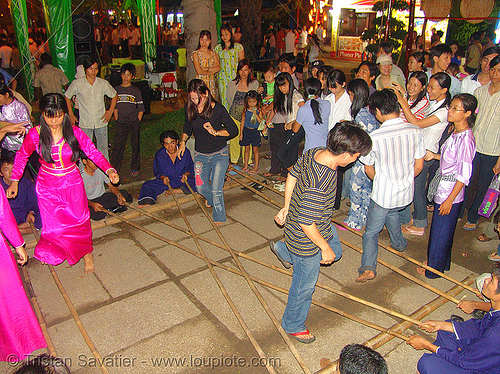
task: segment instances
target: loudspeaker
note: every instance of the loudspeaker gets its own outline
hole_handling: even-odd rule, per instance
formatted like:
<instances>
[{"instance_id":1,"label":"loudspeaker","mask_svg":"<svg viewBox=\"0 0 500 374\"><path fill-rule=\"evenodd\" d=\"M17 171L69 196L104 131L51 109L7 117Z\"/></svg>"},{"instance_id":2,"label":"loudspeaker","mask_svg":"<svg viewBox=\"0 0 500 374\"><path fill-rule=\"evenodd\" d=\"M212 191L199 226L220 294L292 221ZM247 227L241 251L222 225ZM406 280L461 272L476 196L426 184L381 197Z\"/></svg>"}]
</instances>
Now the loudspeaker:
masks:
<instances>
[{"instance_id":1,"label":"loudspeaker","mask_svg":"<svg viewBox=\"0 0 500 374\"><path fill-rule=\"evenodd\" d=\"M93 22L91 15L74 15L72 19L73 19L73 33L75 54L75 58L76 66L81 65L85 59L89 57L93 57L97 58L97 51L95 43Z\"/></svg>"}]
</instances>

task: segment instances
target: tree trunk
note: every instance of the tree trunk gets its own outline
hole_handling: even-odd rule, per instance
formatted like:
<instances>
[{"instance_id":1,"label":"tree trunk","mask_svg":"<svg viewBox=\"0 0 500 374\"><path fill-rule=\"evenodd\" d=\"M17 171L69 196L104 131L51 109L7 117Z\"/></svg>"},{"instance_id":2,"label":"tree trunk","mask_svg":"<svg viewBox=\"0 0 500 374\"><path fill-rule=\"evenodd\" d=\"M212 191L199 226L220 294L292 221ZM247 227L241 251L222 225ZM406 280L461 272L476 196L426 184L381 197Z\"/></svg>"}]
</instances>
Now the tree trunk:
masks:
<instances>
[{"instance_id":1,"label":"tree trunk","mask_svg":"<svg viewBox=\"0 0 500 374\"><path fill-rule=\"evenodd\" d=\"M202 30L209 30L212 35L212 49L214 49L218 39L216 25L216 15L214 9L214 0L182 0L181 6L182 5L184 13L184 28L185 46L187 50L187 80L188 82L195 77L195 70L191 59L191 55L198 45L199 35Z\"/></svg>"},{"instance_id":2,"label":"tree trunk","mask_svg":"<svg viewBox=\"0 0 500 374\"><path fill-rule=\"evenodd\" d=\"M259 56L259 49L262 43L262 32L261 27L262 23L261 18L262 0L238 0L241 26L242 41L245 51L245 57L252 60Z\"/></svg>"}]
</instances>

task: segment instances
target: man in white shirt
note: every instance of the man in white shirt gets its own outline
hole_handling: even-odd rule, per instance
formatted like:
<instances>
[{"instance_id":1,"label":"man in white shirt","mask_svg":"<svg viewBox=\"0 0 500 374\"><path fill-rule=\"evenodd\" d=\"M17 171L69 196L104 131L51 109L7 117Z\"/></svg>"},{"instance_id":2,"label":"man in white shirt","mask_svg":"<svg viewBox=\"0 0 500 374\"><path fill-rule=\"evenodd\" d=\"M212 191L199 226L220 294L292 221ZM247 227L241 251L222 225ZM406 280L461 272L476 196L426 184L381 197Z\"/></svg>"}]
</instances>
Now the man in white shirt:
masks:
<instances>
[{"instance_id":1,"label":"man in white shirt","mask_svg":"<svg viewBox=\"0 0 500 374\"><path fill-rule=\"evenodd\" d=\"M412 202L414 191L414 177L420 173L423 167L425 152L422 134L420 128L404 121L399 117L400 109L395 93L388 89L374 92L370 97L369 102L370 110L381 124L380 128L370 134L373 143L372 150L368 155L360 158L361 162L365 164L365 172L368 177L373 180L373 186L370 203L367 215L366 230L363 236L363 252L356 282L363 283L376 277L376 270L378 251L378 242L379 234L385 225L389 233L392 247L400 252L406 250L407 240L402 236L399 212Z\"/></svg>"},{"instance_id":2,"label":"man in white shirt","mask_svg":"<svg viewBox=\"0 0 500 374\"><path fill-rule=\"evenodd\" d=\"M139 28L137 28L134 24L130 24L129 27L129 41L130 55L132 59L140 59L142 54L141 39L141 34Z\"/></svg>"},{"instance_id":3,"label":"man in white shirt","mask_svg":"<svg viewBox=\"0 0 500 374\"><path fill-rule=\"evenodd\" d=\"M285 53L292 53L294 52L295 44L295 35L292 30L288 27L286 28L285 45Z\"/></svg>"},{"instance_id":4,"label":"man in white shirt","mask_svg":"<svg viewBox=\"0 0 500 374\"><path fill-rule=\"evenodd\" d=\"M11 60L12 49L7 43L7 42L6 38L0 38L0 55L1 63L0 67L8 71L10 70Z\"/></svg>"},{"instance_id":5,"label":"man in white shirt","mask_svg":"<svg viewBox=\"0 0 500 374\"><path fill-rule=\"evenodd\" d=\"M433 75L440 72L443 72L447 74L451 77L451 82L450 93L452 98L453 97L461 92L461 82L455 76L449 75L446 71L451 61L451 57L452 53L451 48L446 44L441 43L435 46L430 50L429 55L431 67L426 73L429 79Z\"/></svg>"},{"instance_id":6,"label":"man in white shirt","mask_svg":"<svg viewBox=\"0 0 500 374\"><path fill-rule=\"evenodd\" d=\"M98 77L99 66L94 56L86 59L83 63L85 71L85 77L74 80L66 91L65 96L68 107L68 113L72 124L79 122L79 126L92 140L95 134L97 148L109 161L108 150L108 132L107 125L113 114L118 98L116 91L107 81ZM79 107L79 121L73 113L71 98L76 95ZM110 108L106 111L105 107L104 96L112 98Z\"/></svg>"},{"instance_id":7,"label":"man in white shirt","mask_svg":"<svg viewBox=\"0 0 500 374\"><path fill-rule=\"evenodd\" d=\"M119 34L121 49L121 55L122 57L126 57L130 56L130 53L128 45L129 43L129 30L128 28L123 21L122 21L119 26Z\"/></svg>"},{"instance_id":8,"label":"man in white shirt","mask_svg":"<svg viewBox=\"0 0 500 374\"><path fill-rule=\"evenodd\" d=\"M43 53L40 57L41 69L36 72L35 73L33 85L35 88L35 98L37 102L43 95L50 93L58 93L63 94L63 89L66 90L68 86L69 81L64 73L59 68L52 66L52 56L48 53Z\"/></svg>"}]
</instances>

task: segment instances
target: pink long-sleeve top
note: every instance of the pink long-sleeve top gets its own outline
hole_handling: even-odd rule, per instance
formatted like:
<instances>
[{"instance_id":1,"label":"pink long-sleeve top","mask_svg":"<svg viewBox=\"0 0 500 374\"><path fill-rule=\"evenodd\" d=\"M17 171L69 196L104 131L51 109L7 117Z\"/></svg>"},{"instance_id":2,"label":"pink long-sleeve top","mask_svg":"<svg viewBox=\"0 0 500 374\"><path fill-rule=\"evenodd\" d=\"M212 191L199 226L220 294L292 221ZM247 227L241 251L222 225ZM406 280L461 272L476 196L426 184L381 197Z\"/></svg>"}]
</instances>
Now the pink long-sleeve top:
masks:
<instances>
[{"instance_id":1,"label":"pink long-sleeve top","mask_svg":"<svg viewBox=\"0 0 500 374\"><path fill-rule=\"evenodd\" d=\"M66 174L76 168L76 163L71 160L72 152L70 147L63 138L58 142L52 145L52 156L55 163L48 163L40 156L41 171L46 172L55 176L61 176ZM40 142L39 125L29 131L25 138L21 148L17 153L14 164L12 176L12 180L18 181L22 177L24 169L30 155L35 151L40 152ZM114 170L110 164L102 154L97 149L90 139L79 127L73 126L73 132L79 143L80 147L93 162L106 173L110 169Z\"/></svg>"},{"instance_id":2,"label":"pink long-sleeve top","mask_svg":"<svg viewBox=\"0 0 500 374\"><path fill-rule=\"evenodd\" d=\"M443 145L441 151L440 169L439 170L442 175L454 175L456 180L468 185L472 174L472 164L476 151L475 139L471 129L461 132L452 134ZM440 181L434 200L437 204L442 204L448 198L452 191L456 182L454 181ZM463 188L456 197L453 203L461 203L464 199L465 189Z\"/></svg>"}]
</instances>

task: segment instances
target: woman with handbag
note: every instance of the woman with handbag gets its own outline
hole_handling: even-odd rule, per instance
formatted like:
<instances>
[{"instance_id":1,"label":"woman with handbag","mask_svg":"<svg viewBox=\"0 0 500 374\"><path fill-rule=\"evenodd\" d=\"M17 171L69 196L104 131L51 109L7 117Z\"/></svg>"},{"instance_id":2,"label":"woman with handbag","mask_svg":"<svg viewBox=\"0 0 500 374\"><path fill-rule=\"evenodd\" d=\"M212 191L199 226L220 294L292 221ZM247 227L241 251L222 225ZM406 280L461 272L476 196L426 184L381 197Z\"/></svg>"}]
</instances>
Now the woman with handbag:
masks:
<instances>
[{"instance_id":1,"label":"woman with handbag","mask_svg":"<svg viewBox=\"0 0 500 374\"><path fill-rule=\"evenodd\" d=\"M430 152L424 157L426 161L434 159L440 160L440 167L430 184L428 198L433 198L434 207L427 253L427 265L441 272L450 270L451 258L451 252L454 234L464 196L464 186L468 185L472 172L472 163L476 150L475 141L472 130L475 120L475 111L477 107L477 99L469 94L460 94L453 97L448 113L448 121L454 125L454 131L442 146L441 155ZM440 276L422 268L417 268L419 274L425 274L427 278L436 278Z\"/></svg>"}]
</instances>

